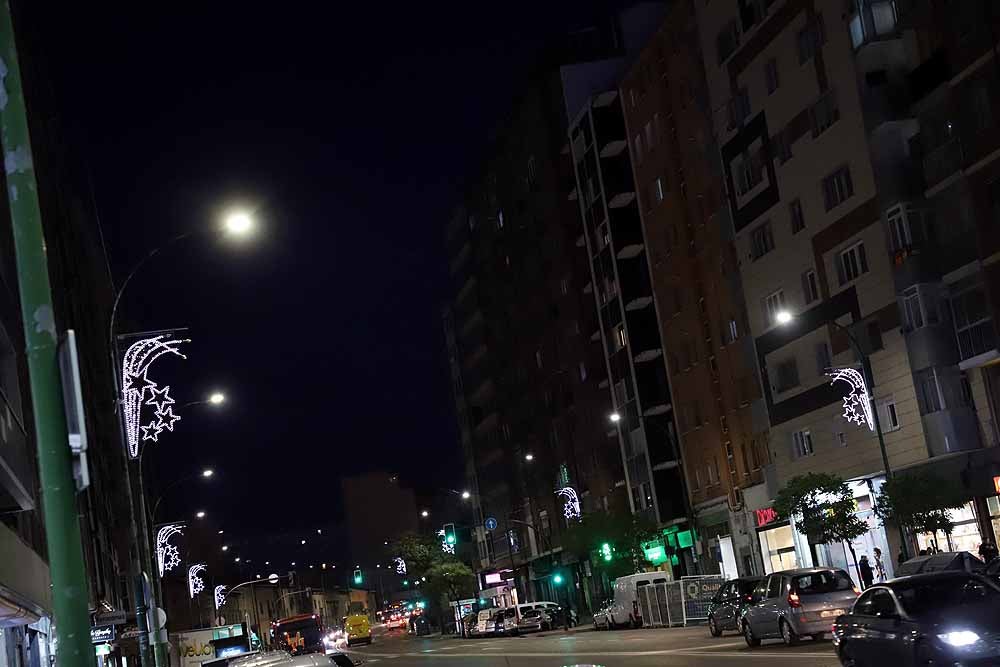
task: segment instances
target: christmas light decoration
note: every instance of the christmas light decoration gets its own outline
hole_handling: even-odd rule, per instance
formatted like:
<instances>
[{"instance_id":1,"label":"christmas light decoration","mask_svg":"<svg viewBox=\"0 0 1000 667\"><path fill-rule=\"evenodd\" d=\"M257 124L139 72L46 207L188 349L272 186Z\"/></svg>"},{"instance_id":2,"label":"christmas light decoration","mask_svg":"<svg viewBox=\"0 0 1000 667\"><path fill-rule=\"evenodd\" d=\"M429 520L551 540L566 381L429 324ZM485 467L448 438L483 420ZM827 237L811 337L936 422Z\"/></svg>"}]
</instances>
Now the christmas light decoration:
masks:
<instances>
[{"instance_id":1,"label":"christmas light decoration","mask_svg":"<svg viewBox=\"0 0 1000 667\"><path fill-rule=\"evenodd\" d=\"M164 573L173 569L180 564L181 560L178 547L168 542L174 535L183 534L182 530L183 524L169 524L160 528L157 534L156 541L156 551L159 574L162 579Z\"/></svg>"},{"instance_id":2,"label":"christmas light decoration","mask_svg":"<svg viewBox=\"0 0 1000 667\"><path fill-rule=\"evenodd\" d=\"M397 574L403 575L407 574L407 570L406 566L405 561L402 557L395 557L393 560Z\"/></svg>"},{"instance_id":3,"label":"christmas light decoration","mask_svg":"<svg viewBox=\"0 0 1000 667\"><path fill-rule=\"evenodd\" d=\"M215 606L216 610L220 609L225 603L226 599L226 592L227 586L223 585L215 586L214 593L214 598Z\"/></svg>"},{"instance_id":4,"label":"christmas light decoration","mask_svg":"<svg viewBox=\"0 0 1000 667\"><path fill-rule=\"evenodd\" d=\"M158 390L158 385L147 377L149 368L158 358L166 354L173 354L183 358L187 356L179 351L179 346L190 340L173 338L168 335L161 335L139 340L131 344L123 357L121 373L121 401L124 418L128 453L131 458L137 458L139 454L141 432L141 441L150 440L156 443L160 433L167 423L161 417L147 425L141 425L143 404L156 406L158 415L174 401L169 396L169 387ZM171 413L168 430L172 430L173 424L178 418ZM151 397L146 401L147 391Z\"/></svg>"},{"instance_id":5,"label":"christmas light decoration","mask_svg":"<svg viewBox=\"0 0 1000 667\"><path fill-rule=\"evenodd\" d=\"M189 590L191 599L194 599L198 594L204 590L204 580L197 575L207 569L206 563L198 563L189 567L188 572L188 576Z\"/></svg>"},{"instance_id":6,"label":"christmas light decoration","mask_svg":"<svg viewBox=\"0 0 1000 667\"><path fill-rule=\"evenodd\" d=\"M874 420L871 401L863 374L854 368L846 367L832 370L826 374L831 378L831 385L839 381L846 382L852 390L843 398L843 417L847 420L858 425L867 425L870 430L874 431Z\"/></svg>"},{"instance_id":7,"label":"christmas light decoration","mask_svg":"<svg viewBox=\"0 0 1000 667\"><path fill-rule=\"evenodd\" d=\"M564 498L565 502L563 507L564 517L568 520L578 520L581 515L581 510L580 503L576 490L569 486L566 486L556 491L556 495Z\"/></svg>"}]
</instances>

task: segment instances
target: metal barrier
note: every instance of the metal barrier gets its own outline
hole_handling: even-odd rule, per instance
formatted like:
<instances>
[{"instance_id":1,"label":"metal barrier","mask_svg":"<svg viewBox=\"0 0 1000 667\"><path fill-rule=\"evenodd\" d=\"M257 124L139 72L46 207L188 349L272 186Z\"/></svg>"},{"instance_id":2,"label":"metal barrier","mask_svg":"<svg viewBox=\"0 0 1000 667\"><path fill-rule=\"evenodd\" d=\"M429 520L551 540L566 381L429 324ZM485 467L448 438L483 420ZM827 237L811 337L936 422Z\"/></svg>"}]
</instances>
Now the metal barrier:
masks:
<instances>
[{"instance_id":1,"label":"metal barrier","mask_svg":"<svg viewBox=\"0 0 1000 667\"><path fill-rule=\"evenodd\" d=\"M692 622L707 620L711 600L724 582L724 577L713 575L684 577L679 581L654 584L638 587L637 594L644 627L664 627L685 626Z\"/></svg>"}]
</instances>

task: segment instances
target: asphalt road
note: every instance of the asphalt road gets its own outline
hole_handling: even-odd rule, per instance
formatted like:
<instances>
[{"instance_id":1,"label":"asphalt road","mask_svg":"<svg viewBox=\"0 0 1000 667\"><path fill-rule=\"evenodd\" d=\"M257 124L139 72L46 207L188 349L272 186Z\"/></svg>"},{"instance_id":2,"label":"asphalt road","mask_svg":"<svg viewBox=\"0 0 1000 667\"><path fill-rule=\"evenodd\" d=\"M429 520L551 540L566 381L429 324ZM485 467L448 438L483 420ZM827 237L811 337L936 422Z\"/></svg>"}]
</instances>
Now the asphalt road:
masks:
<instances>
[{"instance_id":1,"label":"asphalt road","mask_svg":"<svg viewBox=\"0 0 1000 667\"><path fill-rule=\"evenodd\" d=\"M740 635L728 633L719 638L712 638L705 627L611 631L578 630L570 633L556 631L517 637L463 640L449 637L416 638L396 631L376 637L372 646L344 648L356 663L389 667L427 667L441 665L448 667L564 667L598 665L604 667L675 667L727 665L809 667L840 667L829 641L806 641L795 647L786 647L779 642L767 642L755 649L748 648Z\"/></svg>"}]
</instances>

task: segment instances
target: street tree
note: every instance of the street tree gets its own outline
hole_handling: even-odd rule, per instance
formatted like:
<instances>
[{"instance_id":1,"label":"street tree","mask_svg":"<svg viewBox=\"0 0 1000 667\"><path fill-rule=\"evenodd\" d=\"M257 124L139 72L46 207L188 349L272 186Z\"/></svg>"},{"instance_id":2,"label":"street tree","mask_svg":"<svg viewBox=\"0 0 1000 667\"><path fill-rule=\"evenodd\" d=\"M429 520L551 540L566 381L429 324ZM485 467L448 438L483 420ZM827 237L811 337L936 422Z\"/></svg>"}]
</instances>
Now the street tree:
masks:
<instances>
[{"instance_id":1,"label":"street tree","mask_svg":"<svg viewBox=\"0 0 1000 667\"><path fill-rule=\"evenodd\" d=\"M846 482L838 476L825 473L810 473L791 478L778 493L773 507L780 517L794 521L796 526L814 544L827 544L839 542L846 542L856 569L859 573L857 557L851 541L869 531L869 525L857 516L854 495Z\"/></svg>"},{"instance_id":2,"label":"street tree","mask_svg":"<svg viewBox=\"0 0 1000 667\"><path fill-rule=\"evenodd\" d=\"M440 541L430 536L417 533L408 533L401 536L390 548L390 553L403 559L406 564L407 572L410 576L418 578L425 575L434 565L442 562L447 554L443 553Z\"/></svg>"},{"instance_id":3,"label":"street tree","mask_svg":"<svg viewBox=\"0 0 1000 667\"><path fill-rule=\"evenodd\" d=\"M572 524L562 535L562 545L565 550L581 559L585 559L600 551L603 544L607 544L611 547L613 556L610 561L601 557L591 558L594 565L606 571L608 577L612 579L622 575L634 573L642 564L645 555L640 544L655 538L658 534L655 525L646 518L629 514L612 514L599 511L583 515L579 521Z\"/></svg>"},{"instance_id":4,"label":"street tree","mask_svg":"<svg viewBox=\"0 0 1000 667\"><path fill-rule=\"evenodd\" d=\"M898 474L884 483L877 498L875 513L884 523L890 519L918 533L941 531L950 535L954 527L949 511L961 508L966 503L966 495L960 486L952 480L946 480L927 472L910 472Z\"/></svg>"}]
</instances>

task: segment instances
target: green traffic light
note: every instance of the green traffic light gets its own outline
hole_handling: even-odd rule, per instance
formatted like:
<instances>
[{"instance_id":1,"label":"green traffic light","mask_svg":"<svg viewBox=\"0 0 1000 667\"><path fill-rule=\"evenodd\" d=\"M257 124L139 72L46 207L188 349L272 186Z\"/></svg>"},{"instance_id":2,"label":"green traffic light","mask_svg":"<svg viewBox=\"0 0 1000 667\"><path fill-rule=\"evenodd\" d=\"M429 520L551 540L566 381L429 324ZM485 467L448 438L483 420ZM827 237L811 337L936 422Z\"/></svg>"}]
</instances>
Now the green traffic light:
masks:
<instances>
[{"instance_id":1,"label":"green traffic light","mask_svg":"<svg viewBox=\"0 0 1000 667\"><path fill-rule=\"evenodd\" d=\"M409 585L409 581L407 580L403 580L402 583L403 586L405 587Z\"/></svg>"},{"instance_id":2,"label":"green traffic light","mask_svg":"<svg viewBox=\"0 0 1000 667\"><path fill-rule=\"evenodd\" d=\"M450 544L455 544L456 540L455 536L453 534L447 536L447 543Z\"/></svg>"},{"instance_id":3,"label":"green traffic light","mask_svg":"<svg viewBox=\"0 0 1000 667\"><path fill-rule=\"evenodd\" d=\"M601 547L602 558L606 561L612 561L612 549L610 543L604 543Z\"/></svg>"},{"instance_id":4,"label":"green traffic light","mask_svg":"<svg viewBox=\"0 0 1000 667\"><path fill-rule=\"evenodd\" d=\"M563 578L561 574L557 573L553 576L553 583L556 585L561 585L563 582Z\"/></svg>"}]
</instances>

